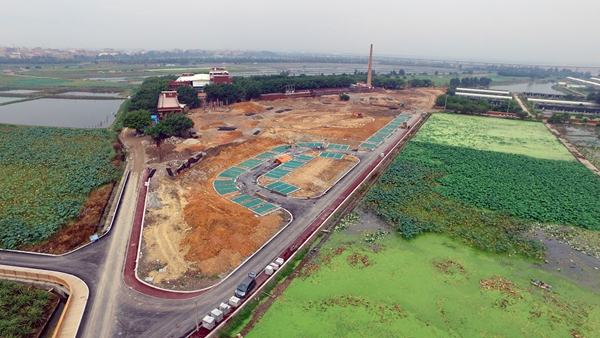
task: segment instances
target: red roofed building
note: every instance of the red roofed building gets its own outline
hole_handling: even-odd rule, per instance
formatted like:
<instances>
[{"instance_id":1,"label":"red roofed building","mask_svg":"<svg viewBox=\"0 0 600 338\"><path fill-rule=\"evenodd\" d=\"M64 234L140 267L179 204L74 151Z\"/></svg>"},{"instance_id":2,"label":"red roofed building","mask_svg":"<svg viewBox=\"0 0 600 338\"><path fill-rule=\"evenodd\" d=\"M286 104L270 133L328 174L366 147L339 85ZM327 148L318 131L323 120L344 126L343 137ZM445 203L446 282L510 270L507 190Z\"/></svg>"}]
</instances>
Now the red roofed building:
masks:
<instances>
[{"instance_id":1,"label":"red roofed building","mask_svg":"<svg viewBox=\"0 0 600 338\"><path fill-rule=\"evenodd\" d=\"M162 91L159 97L157 108L157 113L159 122L161 120L168 114L182 113L184 110L185 104L180 104L177 98L177 91Z\"/></svg>"}]
</instances>

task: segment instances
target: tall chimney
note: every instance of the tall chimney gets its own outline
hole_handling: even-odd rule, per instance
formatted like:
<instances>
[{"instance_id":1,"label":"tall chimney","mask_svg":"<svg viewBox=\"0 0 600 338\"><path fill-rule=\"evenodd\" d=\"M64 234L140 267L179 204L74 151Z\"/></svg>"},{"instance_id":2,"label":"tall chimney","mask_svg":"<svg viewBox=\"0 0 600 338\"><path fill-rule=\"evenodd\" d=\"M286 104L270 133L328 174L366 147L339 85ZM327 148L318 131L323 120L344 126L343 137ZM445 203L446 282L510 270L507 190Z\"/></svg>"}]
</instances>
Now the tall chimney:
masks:
<instances>
[{"instance_id":1,"label":"tall chimney","mask_svg":"<svg viewBox=\"0 0 600 338\"><path fill-rule=\"evenodd\" d=\"M367 84L367 88L371 88L372 76L372 66L373 50L373 46L371 43L370 48L370 54L368 67Z\"/></svg>"}]
</instances>

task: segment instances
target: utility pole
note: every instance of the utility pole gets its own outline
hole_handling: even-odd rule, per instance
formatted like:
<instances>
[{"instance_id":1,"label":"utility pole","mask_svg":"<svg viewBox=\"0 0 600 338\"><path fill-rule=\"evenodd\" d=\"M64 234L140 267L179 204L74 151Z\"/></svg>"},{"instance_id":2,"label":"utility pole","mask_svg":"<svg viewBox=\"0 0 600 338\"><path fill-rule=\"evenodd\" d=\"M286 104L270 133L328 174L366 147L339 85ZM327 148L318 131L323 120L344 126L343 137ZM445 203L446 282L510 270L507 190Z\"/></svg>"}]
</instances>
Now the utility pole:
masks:
<instances>
[{"instance_id":1,"label":"utility pole","mask_svg":"<svg viewBox=\"0 0 600 338\"><path fill-rule=\"evenodd\" d=\"M507 113L509 113L510 105L512 100L509 100L508 108L507 109Z\"/></svg>"},{"instance_id":2,"label":"utility pole","mask_svg":"<svg viewBox=\"0 0 600 338\"><path fill-rule=\"evenodd\" d=\"M444 110L446 110L447 101L448 93L447 95L446 93L445 98Z\"/></svg>"}]
</instances>

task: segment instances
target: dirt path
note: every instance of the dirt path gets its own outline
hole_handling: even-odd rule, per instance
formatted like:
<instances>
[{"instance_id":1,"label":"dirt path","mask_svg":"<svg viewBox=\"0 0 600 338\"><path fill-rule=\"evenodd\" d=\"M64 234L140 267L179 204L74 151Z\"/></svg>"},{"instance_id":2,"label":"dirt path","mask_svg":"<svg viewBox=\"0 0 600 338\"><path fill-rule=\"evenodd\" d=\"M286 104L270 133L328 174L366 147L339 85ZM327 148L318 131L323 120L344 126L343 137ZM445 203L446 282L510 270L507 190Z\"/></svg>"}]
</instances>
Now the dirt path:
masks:
<instances>
[{"instance_id":1,"label":"dirt path","mask_svg":"<svg viewBox=\"0 0 600 338\"><path fill-rule=\"evenodd\" d=\"M548 123L544 121L544 124L563 144L576 158L577 160L589 169L595 174L600 177L600 170L595 166L568 141L565 138L561 137L559 132L555 129Z\"/></svg>"},{"instance_id":2,"label":"dirt path","mask_svg":"<svg viewBox=\"0 0 600 338\"><path fill-rule=\"evenodd\" d=\"M530 117L532 116L528 109L526 107L522 102L518 95L514 94L513 93L513 98L518 102L522 110L526 112Z\"/></svg>"},{"instance_id":3,"label":"dirt path","mask_svg":"<svg viewBox=\"0 0 600 338\"><path fill-rule=\"evenodd\" d=\"M117 282L122 276L125 254L133 220L137 194L140 182L141 173L145 168L145 155L142 143L146 138L136 138L134 130L126 129L119 135L128 153L127 169L132 171L129 183L125 191L117 222L120 226L116 226L110 231L113 239L110 243L103 265L99 267L101 278L96 281L97 298L86 311L88 311L88 321L95 324L86 327L86 331L81 335L85 337L110 337L110 331L115 327L119 290L122 284Z\"/></svg>"},{"instance_id":4,"label":"dirt path","mask_svg":"<svg viewBox=\"0 0 600 338\"><path fill-rule=\"evenodd\" d=\"M127 152L128 169L136 173L140 173L146 168L146 164L147 160L146 155L143 144L143 141L150 140L150 136L139 137L135 137L135 130L125 128L121 133L119 137L123 143Z\"/></svg>"}]
</instances>

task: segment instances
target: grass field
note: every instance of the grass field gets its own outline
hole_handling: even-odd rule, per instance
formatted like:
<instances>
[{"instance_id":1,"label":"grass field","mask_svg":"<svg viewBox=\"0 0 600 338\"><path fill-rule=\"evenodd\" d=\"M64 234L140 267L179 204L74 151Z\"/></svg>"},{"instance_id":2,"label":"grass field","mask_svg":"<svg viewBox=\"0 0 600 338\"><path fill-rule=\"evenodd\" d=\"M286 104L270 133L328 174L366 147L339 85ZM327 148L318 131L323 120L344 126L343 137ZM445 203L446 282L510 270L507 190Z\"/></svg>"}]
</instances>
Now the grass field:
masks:
<instances>
[{"instance_id":1,"label":"grass field","mask_svg":"<svg viewBox=\"0 0 600 338\"><path fill-rule=\"evenodd\" d=\"M2 310L0 313L0 337L7 338L30 337L39 332L58 300L58 297L46 291L27 287L21 284L13 282L0 280L0 306Z\"/></svg>"},{"instance_id":2,"label":"grass field","mask_svg":"<svg viewBox=\"0 0 600 338\"><path fill-rule=\"evenodd\" d=\"M413 140L419 141L454 146L516 154L520 154L543 159L575 161L575 159L567 149L548 130L543 124L513 120L474 116L450 114L440 114L433 114Z\"/></svg>"},{"instance_id":3,"label":"grass field","mask_svg":"<svg viewBox=\"0 0 600 338\"><path fill-rule=\"evenodd\" d=\"M592 337L600 336L600 296L535 267L531 261L483 253L441 235L429 234L409 242L391 235L376 244L361 244L355 235L335 233L321 250L316 260L322 262L317 266L308 264L303 274L313 271L305 278L296 278L246 337L504 337L574 337L579 336ZM553 291L549 292L533 286L529 282L531 278L540 279L553 286Z\"/></svg>"}]
</instances>

